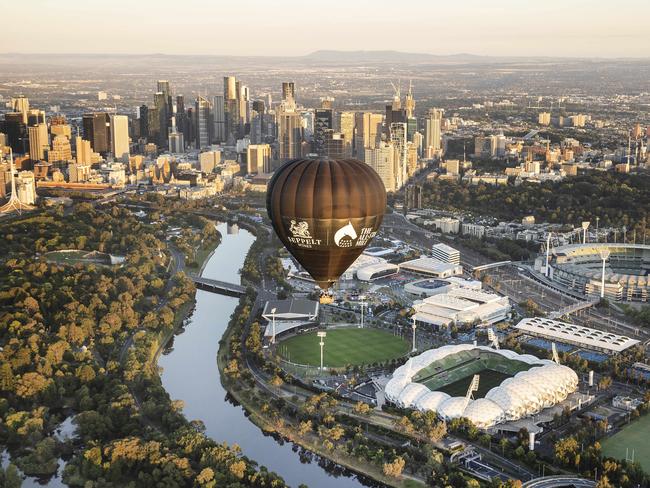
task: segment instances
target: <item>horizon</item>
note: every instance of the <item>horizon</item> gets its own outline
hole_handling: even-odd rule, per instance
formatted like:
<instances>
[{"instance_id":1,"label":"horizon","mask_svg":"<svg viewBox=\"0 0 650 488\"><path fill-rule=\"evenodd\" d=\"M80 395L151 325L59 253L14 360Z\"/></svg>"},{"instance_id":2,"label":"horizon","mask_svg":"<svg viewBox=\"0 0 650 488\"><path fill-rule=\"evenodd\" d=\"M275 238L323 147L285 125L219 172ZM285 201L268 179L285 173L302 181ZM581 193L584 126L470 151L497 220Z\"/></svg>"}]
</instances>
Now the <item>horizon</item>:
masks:
<instances>
[{"instance_id":1,"label":"horizon","mask_svg":"<svg viewBox=\"0 0 650 488\"><path fill-rule=\"evenodd\" d=\"M650 5L642 0L626 0L614 10L609 2L578 0L567 4L559 0L551 0L542 5L523 5L514 0L496 0L488 4L475 0L466 0L451 4L425 3L415 0L400 5L399 12L386 0L348 2L333 0L323 9L292 0L279 0L271 4L257 0L243 0L235 4L214 5L204 0L186 0L181 6L170 0L145 0L135 3L122 0L93 4L79 0L68 0L57 5L55 13L47 8L46 0L34 0L25 4L9 4L3 11L8 18L29 20L30 30L37 32L57 31L51 52L70 51L65 47L83 44L83 54L143 52L177 55L246 56L299 56L322 49L341 50L394 50L402 52L437 53L442 56L463 53L501 57L646 58L650 35L645 24L650 15ZM43 52L44 40L38 36L25 36L23 22L7 22L4 33L4 49L9 53L30 54Z\"/></svg>"}]
</instances>

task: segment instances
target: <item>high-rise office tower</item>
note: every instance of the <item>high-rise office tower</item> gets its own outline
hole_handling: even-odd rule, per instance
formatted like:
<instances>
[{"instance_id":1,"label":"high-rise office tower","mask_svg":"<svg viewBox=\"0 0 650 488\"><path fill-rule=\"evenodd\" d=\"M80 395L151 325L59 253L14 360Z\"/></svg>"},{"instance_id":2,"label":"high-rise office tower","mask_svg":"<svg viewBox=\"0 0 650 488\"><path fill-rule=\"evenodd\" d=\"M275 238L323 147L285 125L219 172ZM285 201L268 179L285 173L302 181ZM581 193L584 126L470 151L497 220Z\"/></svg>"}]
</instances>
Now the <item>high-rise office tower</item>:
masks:
<instances>
[{"instance_id":1,"label":"high-rise office tower","mask_svg":"<svg viewBox=\"0 0 650 488\"><path fill-rule=\"evenodd\" d=\"M240 89L239 106L240 121L239 122L240 130L248 124L250 123L250 94L248 86L241 85ZM240 136L245 135L246 131L239 133Z\"/></svg>"},{"instance_id":2,"label":"high-rise office tower","mask_svg":"<svg viewBox=\"0 0 650 488\"><path fill-rule=\"evenodd\" d=\"M82 123L83 125L84 139L90 141L93 151L104 155L110 151L110 143L111 139L110 134L110 119L108 113L101 112L99 113L87 114L83 115Z\"/></svg>"},{"instance_id":3,"label":"high-rise office tower","mask_svg":"<svg viewBox=\"0 0 650 488\"><path fill-rule=\"evenodd\" d=\"M355 112L341 112L339 115L339 131L344 137L344 158L351 158L353 154L354 133L355 125Z\"/></svg>"},{"instance_id":4,"label":"high-rise office tower","mask_svg":"<svg viewBox=\"0 0 650 488\"><path fill-rule=\"evenodd\" d=\"M157 92L162 92L165 96L167 99L167 105L171 106L171 93L169 81L165 80L158 80L157 85Z\"/></svg>"},{"instance_id":5,"label":"high-rise office tower","mask_svg":"<svg viewBox=\"0 0 650 488\"><path fill-rule=\"evenodd\" d=\"M439 109L433 108L428 111L428 113L425 122L424 143L425 153L428 158L437 157L441 149L441 128L443 111Z\"/></svg>"},{"instance_id":6,"label":"high-rise office tower","mask_svg":"<svg viewBox=\"0 0 650 488\"><path fill-rule=\"evenodd\" d=\"M213 137L212 138L213 122L211 116L211 112L212 108L210 103L206 98L199 96L196 101L195 105L196 129L196 145L199 149L207 147L211 144Z\"/></svg>"},{"instance_id":7,"label":"high-rise office tower","mask_svg":"<svg viewBox=\"0 0 650 488\"><path fill-rule=\"evenodd\" d=\"M325 141L327 132L333 130L333 118L332 109L326 109L322 108L315 110L314 119L314 152L321 156L325 155Z\"/></svg>"},{"instance_id":8,"label":"high-rise office tower","mask_svg":"<svg viewBox=\"0 0 650 488\"><path fill-rule=\"evenodd\" d=\"M225 138L226 140L230 139L235 140L239 137L240 107L240 82L233 76L224 77L224 104Z\"/></svg>"},{"instance_id":9,"label":"high-rise office tower","mask_svg":"<svg viewBox=\"0 0 650 488\"><path fill-rule=\"evenodd\" d=\"M39 123L28 127L29 146L29 153L31 161L40 161L45 159L46 152L49 148L49 144L47 126L45 123Z\"/></svg>"},{"instance_id":10,"label":"high-rise office tower","mask_svg":"<svg viewBox=\"0 0 650 488\"><path fill-rule=\"evenodd\" d=\"M27 115L29 111L29 102L28 98L21 95L20 97L11 98L11 107L13 112L20 113L22 117L23 124L27 124Z\"/></svg>"},{"instance_id":11,"label":"high-rise office tower","mask_svg":"<svg viewBox=\"0 0 650 488\"><path fill-rule=\"evenodd\" d=\"M5 135L6 133L7 143L12 149L15 154L22 154L28 152L29 148L29 143L27 125L24 121L26 119L21 112L9 112L4 115L5 119L1 129Z\"/></svg>"},{"instance_id":12,"label":"high-rise office tower","mask_svg":"<svg viewBox=\"0 0 650 488\"><path fill-rule=\"evenodd\" d=\"M147 116L147 123L148 135L147 139L149 143L153 143L158 146L160 143L161 133L159 112L158 108L154 106L155 107L149 107L147 111L145 112Z\"/></svg>"},{"instance_id":13,"label":"high-rise office tower","mask_svg":"<svg viewBox=\"0 0 650 488\"><path fill-rule=\"evenodd\" d=\"M183 95L176 95L176 103L174 115L175 115L176 130L183 134L183 140L189 140L187 130L188 132L187 114Z\"/></svg>"},{"instance_id":14,"label":"high-rise office tower","mask_svg":"<svg viewBox=\"0 0 650 488\"><path fill-rule=\"evenodd\" d=\"M334 159L341 159L345 158L345 136L340 132L336 132L330 129L325 132L324 145L324 149L323 154L328 157Z\"/></svg>"},{"instance_id":15,"label":"high-rise office tower","mask_svg":"<svg viewBox=\"0 0 650 488\"><path fill-rule=\"evenodd\" d=\"M138 117L139 129L140 137L147 139L149 138L149 119L148 113L149 109L147 105L144 104L139 107L138 113Z\"/></svg>"},{"instance_id":16,"label":"high-rise office tower","mask_svg":"<svg viewBox=\"0 0 650 488\"><path fill-rule=\"evenodd\" d=\"M406 183L407 177L408 152L407 145L407 123L397 123L393 122L390 127L390 141L395 149L396 181L396 188L399 189Z\"/></svg>"},{"instance_id":17,"label":"high-rise office tower","mask_svg":"<svg viewBox=\"0 0 650 488\"><path fill-rule=\"evenodd\" d=\"M301 153L302 133L301 116L295 112L278 112L277 117L279 148L279 155L280 159L290 159L300 157Z\"/></svg>"},{"instance_id":18,"label":"high-rise office tower","mask_svg":"<svg viewBox=\"0 0 650 488\"><path fill-rule=\"evenodd\" d=\"M59 135L67 137L70 140L72 136L72 128L67 122L64 116L53 116L50 121L50 132L52 137L59 136Z\"/></svg>"},{"instance_id":19,"label":"high-rise office tower","mask_svg":"<svg viewBox=\"0 0 650 488\"><path fill-rule=\"evenodd\" d=\"M257 143L263 140L268 134L268 130L266 120L266 108L264 100L256 100L252 102L252 110L254 114L257 114L259 126L259 140L253 141ZM251 140L253 140L253 129L251 125ZM251 124L253 123L253 119L254 115L251 115Z\"/></svg>"},{"instance_id":20,"label":"high-rise office tower","mask_svg":"<svg viewBox=\"0 0 650 488\"><path fill-rule=\"evenodd\" d=\"M375 170L384 184L386 191L392 192L398 190L396 176L397 172L396 157L396 152L394 146L389 143L382 142L376 148L366 148L364 158L365 162Z\"/></svg>"},{"instance_id":21,"label":"high-rise office tower","mask_svg":"<svg viewBox=\"0 0 650 488\"><path fill-rule=\"evenodd\" d=\"M49 163L54 163L67 162L72 160L72 153L71 148L70 141L67 136L63 135L56 135L53 139L52 144L52 148L48 152L47 157Z\"/></svg>"},{"instance_id":22,"label":"high-rise office tower","mask_svg":"<svg viewBox=\"0 0 650 488\"><path fill-rule=\"evenodd\" d=\"M295 104L295 82L282 82L282 101L291 102Z\"/></svg>"},{"instance_id":23,"label":"high-rise office tower","mask_svg":"<svg viewBox=\"0 0 650 488\"><path fill-rule=\"evenodd\" d=\"M183 133L177 130L176 119L176 114L173 114L171 121L171 125L170 132L168 137L168 141L169 151L176 154L184 153L185 150L184 145L184 137Z\"/></svg>"},{"instance_id":24,"label":"high-rise office tower","mask_svg":"<svg viewBox=\"0 0 650 488\"><path fill-rule=\"evenodd\" d=\"M271 169L271 147L267 144L250 144L247 149L247 173L249 174L270 173Z\"/></svg>"},{"instance_id":25,"label":"high-rise office tower","mask_svg":"<svg viewBox=\"0 0 650 488\"><path fill-rule=\"evenodd\" d=\"M226 133L225 118L224 95L217 95L213 97L214 128L214 142L219 143L223 143L227 141Z\"/></svg>"},{"instance_id":26,"label":"high-rise office tower","mask_svg":"<svg viewBox=\"0 0 650 488\"><path fill-rule=\"evenodd\" d=\"M355 114L355 145L356 157L360 159L365 158L365 149L377 147L381 140L383 118L381 114L365 112L359 112Z\"/></svg>"},{"instance_id":27,"label":"high-rise office tower","mask_svg":"<svg viewBox=\"0 0 650 488\"><path fill-rule=\"evenodd\" d=\"M111 115L110 119L111 139L111 151L113 154L114 158L123 162L127 162L130 154L129 141L129 123L128 116L124 115Z\"/></svg>"},{"instance_id":28,"label":"high-rise office tower","mask_svg":"<svg viewBox=\"0 0 650 488\"><path fill-rule=\"evenodd\" d=\"M406 118L410 118L414 117L415 111L415 101L413 97L412 90L412 85L413 84L409 83L409 89L405 99L405 103L404 107L405 113Z\"/></svg>"},{"instance_id":29,"label":"high-rise office tower","mask_svg":"<svg viewBox=\"0 0 650 488\"><path fill-rule=\"evenodd\" d=\"M167 136L169 128L169 120L171 112L171 108L168 103L169 101L169 97L164 91L159 91L154 96L154 105L158 115L159 121L158 125L159 129L156 142L159 147L164 147L167 142Z\"/></svg>"}]
</instances>

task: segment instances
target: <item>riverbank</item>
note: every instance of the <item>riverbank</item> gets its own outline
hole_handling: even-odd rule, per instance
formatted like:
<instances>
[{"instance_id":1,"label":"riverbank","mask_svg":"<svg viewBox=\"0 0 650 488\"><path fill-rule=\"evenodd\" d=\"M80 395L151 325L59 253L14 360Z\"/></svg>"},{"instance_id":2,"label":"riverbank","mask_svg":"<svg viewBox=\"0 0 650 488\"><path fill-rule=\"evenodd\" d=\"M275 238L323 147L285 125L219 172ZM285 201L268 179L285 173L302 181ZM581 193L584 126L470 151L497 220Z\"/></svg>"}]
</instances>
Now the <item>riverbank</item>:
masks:
<instances>
[{"instance_id":1,"label":"riverbank","mask_svg":"<svg viewBox=\"0 0 650 488\"><path fill-rule=\"evenodd\" d=\"M379 468L367 463L361 464L350 458L322 448L322 440L319 445L318 437L312 435L313 439L307 439L303 436L299 436L293 431L269 420L261 413L258 406L243 396L241 390L230 387L226 387L230 395L245 409L249 416L249 420L266 432L280 436L286 441L298 445L322 458L327 459L357 474L370 479L378 483L395 488L412 488L425 487L426 485L411 479L397 479L386 477ZM217 362L222 379L225 385L229 385L229 381L224 381L224 371L227 361L226 351L230 345L231 340L229 332L228 335L222 343L217 356Z\"/></svg>"}]
</instances>

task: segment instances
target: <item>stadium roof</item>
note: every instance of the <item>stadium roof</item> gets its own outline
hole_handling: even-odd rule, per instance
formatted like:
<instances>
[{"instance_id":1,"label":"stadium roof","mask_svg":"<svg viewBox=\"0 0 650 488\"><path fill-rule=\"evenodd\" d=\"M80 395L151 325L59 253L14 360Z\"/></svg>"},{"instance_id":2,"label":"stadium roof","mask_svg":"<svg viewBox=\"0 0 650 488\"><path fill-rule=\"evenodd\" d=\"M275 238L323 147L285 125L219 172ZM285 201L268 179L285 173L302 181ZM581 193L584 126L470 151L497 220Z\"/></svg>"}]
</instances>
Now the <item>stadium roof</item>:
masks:
<instances>
[{"instance_id":1,"label":"stadium roof","mask_svg":"<svg viewBox=\"0 0 650 488\"><path fill-rule=\"evenodd\" d=\"M400 264L400 268L409 271L437 276L441 276L445 277L457 274L462 274L462 267L456 264L444 263L436 259L427 257L421 257L419 258L407 261Z\"/></svg>"},{"instance_id":2,"label":"stadium roof","mask_svg":"<svg viewBox=\"0 0 650 488\"><path fill-rule=\"evenodd\" d=\"M276 320L314 320L318 315L319 303L316 301L301 299L291 299L289 300L275 300L266 302L262 316L266 319L271 321L274 317ZM271 313L274 308L276 309L275 314Z\"/></svg>"},{"instance_id":3,"label":"stadium roof","mask_svg":"<svg viewBox=\"0 0 650 488\"><path fill-rule=\"evenodd\" d=\"M488 347L459 344L429 350L417 356L410 358L406 363L395 370L385 389L386 398L404 408L416 408L423 411L432 410L446 420L465 416L479 428L488 428L505 421L516 420L536 413L562 401L577 388L578 378L575 372L571 369L548 360L542 360L530 355L521 355L511 350L495 350ZM415 376L422 370L432 364L465 351L484 351L499 355L510 360L523 362L532 365L530 369L520 372L488 391L484 398L473 400L462 397L451 397L443 392L431 391L424 385L412 382Z\"/></svg>"},{"instance_id":4,"label":"stadium roof","mask_svg":"<svg viewBox=\"0 0 650 488\"><path fill-rule=\"evenodd\" d=\"M577 325L539 317L522 319L517 325L516 328L521 331L533 335L561 342L606 352L610 354L619 353L639 343L639 341L631 338Z\"/></svg>"}]
</instances>

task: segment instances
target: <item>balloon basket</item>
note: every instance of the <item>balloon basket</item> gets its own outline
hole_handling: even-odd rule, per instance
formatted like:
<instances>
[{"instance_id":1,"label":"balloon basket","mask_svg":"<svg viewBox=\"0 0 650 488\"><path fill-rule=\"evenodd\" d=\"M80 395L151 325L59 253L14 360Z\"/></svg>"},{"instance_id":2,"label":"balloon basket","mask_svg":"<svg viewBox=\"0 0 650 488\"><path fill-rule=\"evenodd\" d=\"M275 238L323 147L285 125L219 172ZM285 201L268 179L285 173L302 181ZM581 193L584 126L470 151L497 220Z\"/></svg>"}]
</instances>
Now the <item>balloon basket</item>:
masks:
<instances>
[{"instance_id":1,"label":"balloon basket","mask_svg":"<svg viewBox=\"0 0 650 488\"><path fill-rule=\"evenodd\" d=\"M325 292L322 292L319 299L320 304L329 304L333 303L334 299L334 297L330 295Z\"/></svg>"}]
</instances>

